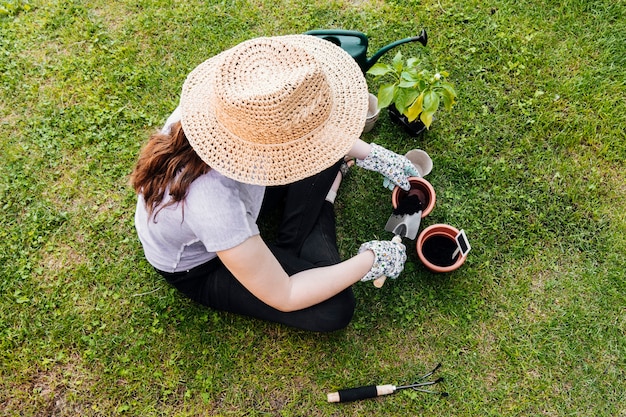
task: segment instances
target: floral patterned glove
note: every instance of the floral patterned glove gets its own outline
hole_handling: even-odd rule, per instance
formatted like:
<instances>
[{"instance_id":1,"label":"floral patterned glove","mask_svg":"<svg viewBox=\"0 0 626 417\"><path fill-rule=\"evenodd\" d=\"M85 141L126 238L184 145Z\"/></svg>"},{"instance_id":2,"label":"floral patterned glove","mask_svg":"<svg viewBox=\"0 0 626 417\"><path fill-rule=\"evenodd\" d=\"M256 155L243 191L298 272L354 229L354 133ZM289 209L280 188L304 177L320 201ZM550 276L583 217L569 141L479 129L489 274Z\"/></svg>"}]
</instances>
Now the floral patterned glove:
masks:
<instances>
[{"instance_id":1,"label":"floral patterned glove","mask_svg":"<svg viewBox=\"0 0 626 417\"><path fill-rule=\"evenodd\" d=\"M404 244L391 241L371 241L362 244L359 249L358 254L371 249L375 255L375 260L371 269L360 281L367 281L376 279L384 275L391 278L397 278L404 268L404 264L407 258L406 253L406 248Z\"/></svg>"},{"instance_id":2,"label":"floral patterned glove","mask_svg":"<svg viewBox=\"0 0 626 417\"><path fill-rule=\"evenodd\" d=\"M356 163L359 167L378 172L384 176L383 186L391 190L397 185L403 189L408 191L410 188L410 184L407 178L412 176L419 177L420 174L410 160L404 156L399 155L372 142L370 154L365 159L361 160L357 159Z\"/></svg>"}]
</instances>

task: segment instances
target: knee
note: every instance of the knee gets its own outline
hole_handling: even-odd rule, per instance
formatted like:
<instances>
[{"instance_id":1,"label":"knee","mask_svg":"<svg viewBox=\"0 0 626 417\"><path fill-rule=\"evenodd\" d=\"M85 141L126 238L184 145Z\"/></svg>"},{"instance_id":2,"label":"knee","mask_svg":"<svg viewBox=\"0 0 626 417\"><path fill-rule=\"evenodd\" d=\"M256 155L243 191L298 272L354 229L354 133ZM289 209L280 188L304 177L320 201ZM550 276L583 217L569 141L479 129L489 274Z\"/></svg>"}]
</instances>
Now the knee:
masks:
<instances>
[{"instance_id":1,"label":"knee","mask_svg":"<svg viewBox=\"0 0 626 417\"><path fill-rule=\"evenodd\" d=\"M348 289L334 297L326 302L325 308L321 309L314 323L310 323L314 326L310 330L318 332L331 332L343 329L349 324L353 317L355 308L355 301L353 293L351 289Z\"/></svg>"}]
</instances>

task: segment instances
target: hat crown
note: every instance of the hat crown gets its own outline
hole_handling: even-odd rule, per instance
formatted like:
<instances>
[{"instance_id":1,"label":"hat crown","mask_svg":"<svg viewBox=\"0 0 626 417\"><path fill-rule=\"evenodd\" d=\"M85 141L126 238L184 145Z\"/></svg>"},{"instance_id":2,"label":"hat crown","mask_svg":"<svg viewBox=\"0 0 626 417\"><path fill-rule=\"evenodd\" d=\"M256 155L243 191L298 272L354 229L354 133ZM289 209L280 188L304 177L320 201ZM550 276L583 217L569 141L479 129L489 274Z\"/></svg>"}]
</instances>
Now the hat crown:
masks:
<instances>
[{"instance_id":1,"label":"hat crown","mask_svg":"<svg viewBox=\"0 0 626 417\"><path fill-rule=\"evenodd\" d=\"M199 156L211 167L227 177L244 183L264 185L281 185L303 179L331 166L347 154L363 130L368 106L368 91L364 75L356 62L347 52L330 42L311 35L287 35L248 40L201 63L186 77L181 96L181 123L189 142Z\"/></svg>"},{"instance_id":2,"label":"hat crown","mask_svg":"<svg viewBox=\"0 0 626 417\"><path fill-rule=\"evenodd\" d=\"M322 67L312 55L294 45L279 44L274 40L264 42L257 40L251 45L242 44L238 47L232 49L215 75L215 112L217 120L226 128L245 141L267 145L294 142L313 133L326 122L330 115L332 107L332 94Z\"/></svg>"}]
</instances>

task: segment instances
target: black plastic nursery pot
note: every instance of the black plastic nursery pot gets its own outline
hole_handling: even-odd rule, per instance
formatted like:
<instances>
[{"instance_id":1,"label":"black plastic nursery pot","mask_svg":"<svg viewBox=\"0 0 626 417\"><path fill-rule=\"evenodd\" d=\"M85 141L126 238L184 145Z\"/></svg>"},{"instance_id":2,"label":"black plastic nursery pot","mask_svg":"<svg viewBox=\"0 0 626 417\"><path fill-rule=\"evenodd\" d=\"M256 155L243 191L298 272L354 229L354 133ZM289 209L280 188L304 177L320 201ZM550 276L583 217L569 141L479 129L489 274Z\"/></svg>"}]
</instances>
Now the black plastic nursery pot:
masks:
<instances>
[{"instance_id":1,"label":"black plastic nursery pot","mask_svg":"<svg viewBox=\"0 0 626 417\"><path fill-rule=\"evenodd\" d=\"M411 122L409 122L407 117L399 112L393 104L388 107L388 113L392 121L398 124L403 127L406 132L410 135L416 137L423 133L426 129L426 127L422 121L418 118Z\"/></svg>"},{"instance_id":2,"label":"black plastic nursery pot","mask_svg":"<svg viewBox=\"0 0 626 417\"><path fill-rule=\"evenodd\" d=\"M459 268L465 261L467 254L463 255L457 251L458 247L455 237L459 234L459 230L449 225L443 224L435 224L426 228L418 237L416 245L418 256L424 265L433 272L450 272Z\"/></svg>"}]
</instances>

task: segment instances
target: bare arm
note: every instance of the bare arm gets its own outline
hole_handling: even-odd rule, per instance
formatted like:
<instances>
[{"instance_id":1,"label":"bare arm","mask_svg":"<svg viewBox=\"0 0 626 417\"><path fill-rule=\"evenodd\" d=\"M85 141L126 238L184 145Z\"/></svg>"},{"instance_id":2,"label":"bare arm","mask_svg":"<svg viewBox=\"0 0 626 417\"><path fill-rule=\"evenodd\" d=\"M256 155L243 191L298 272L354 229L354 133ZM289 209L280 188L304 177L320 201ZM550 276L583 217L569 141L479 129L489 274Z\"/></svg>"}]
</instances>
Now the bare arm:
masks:
<instances>
[{"instance_id":1,"label":"bare arm","mask_svg":"<svg viewBox=\"0 0 626 417\"><path fill-rule=\"evenodd\" d=\"M333 296L363 278L369 271L374 261L374 253L368 250L345 261L335 265L315 268L298 273L289 277L262 239L257 235L249 238L241 244L233 248L218 253L219 258L235 277L253 294L268 305L285 312L297 310L317 304Z\"/></svg>"},{"instance_id":2,"label":"bare arm","mask_svg":"<svg viewBox=\"0 0 626 417\"><path fill-rule=\"evenodd\" d=\"M360 139L357 139L353 146L349 152L349 155L358 159L363 160L368 156L371 151L371 145L367 143Z\"/></svg>"}]
</instances>

